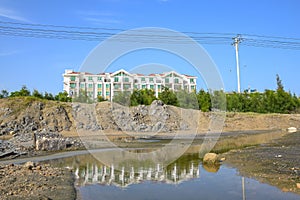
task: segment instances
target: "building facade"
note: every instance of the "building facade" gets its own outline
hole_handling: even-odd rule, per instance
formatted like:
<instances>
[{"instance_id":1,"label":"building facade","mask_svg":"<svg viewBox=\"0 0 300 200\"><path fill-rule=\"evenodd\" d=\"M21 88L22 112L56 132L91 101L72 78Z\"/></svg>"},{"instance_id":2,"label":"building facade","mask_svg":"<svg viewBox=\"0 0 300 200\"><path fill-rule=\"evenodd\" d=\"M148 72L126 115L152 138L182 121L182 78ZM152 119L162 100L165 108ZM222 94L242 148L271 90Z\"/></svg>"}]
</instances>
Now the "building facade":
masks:
<instances>
[{"instance_id":1,"label":"building facade","mask_svg":"<svg viewBox=\"0 0 300 200\"><path fill-rule=\"evenodd\" d=\"M174 71L172 71L160 74L151 74L147 75L139 74L132 74L122 69L112 73L107 73L93 74L85 72L76 72L72 70L65 70L65 73L63 75L63 80L64 84L63 89L68 93L70 97L75 97L79 95L80 91L85 91L90 98L95 99L99 96L103 98L108 100L112 100L115 95L120 92L125 92L132 93L136 89L150 89L154 91L156 98L165 86L167 87L173 90L173 91L184 90L191 92L196 90L196 81L197 77L193 76L180 74Z\"/></svg>"}]
</instances>

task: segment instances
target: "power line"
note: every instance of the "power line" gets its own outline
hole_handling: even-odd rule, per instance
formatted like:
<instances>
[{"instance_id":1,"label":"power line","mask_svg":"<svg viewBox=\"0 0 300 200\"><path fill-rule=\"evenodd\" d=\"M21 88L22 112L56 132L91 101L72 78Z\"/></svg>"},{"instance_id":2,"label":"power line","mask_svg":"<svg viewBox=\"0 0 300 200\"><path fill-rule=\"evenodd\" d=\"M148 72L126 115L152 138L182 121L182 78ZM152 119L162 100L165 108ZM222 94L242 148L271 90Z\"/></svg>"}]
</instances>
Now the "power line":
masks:
<instances>
[{"instance_id":1,"label":"power line","mask_svg":"<svg viewBox=\"0 0 300 200\"><path fill-rule=\"evenodd\" d=\"M101 41L127 30L119 28L93 27L69 26L62 25L42 24L19 23L17 22L0 21L0 35L9 36L54 39L72 40L93 41ZM173 35L168 32L161 30L132 30L132 34L122 33L121 36L114 40L117 42L138 42L149 43L154 42L175 44L188 44L192 42L184 36ZM243 45L252 47L273 48L296 50L300 50L300 38L283 37L248 34L239 34L241 39L243 39ZM230 44L232 40L237 34L231 33L216 33L210 32L206 33L196 32L182 32L201 44L221 45Z\"/></svg>"}]
</instances>

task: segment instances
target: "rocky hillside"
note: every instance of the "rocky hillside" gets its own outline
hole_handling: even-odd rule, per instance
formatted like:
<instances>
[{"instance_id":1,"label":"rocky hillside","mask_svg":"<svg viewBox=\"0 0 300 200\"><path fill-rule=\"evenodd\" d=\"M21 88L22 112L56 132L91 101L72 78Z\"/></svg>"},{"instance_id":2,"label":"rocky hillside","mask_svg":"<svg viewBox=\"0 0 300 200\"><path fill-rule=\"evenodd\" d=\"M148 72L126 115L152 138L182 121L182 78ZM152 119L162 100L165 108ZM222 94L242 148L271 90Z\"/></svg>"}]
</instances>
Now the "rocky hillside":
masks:
<instances>
[{"instance_id":1,"label":"rocky hillside","mask_svg":"<svg viewBox=\"0 0 300 200\"><path fill-rule=\"evenodd\" d=\"M30 97L21 97L17 98L0 99L0 135L23 133L31 133L35 131L54 132L70 132L78 130L86 130L93 131L102 130L144 132L171 132L181 130L195 130L198 126L198 132L206 132L209 128L209 123L213 117L213 113L204 113L200 111L181 109L177 107L164 105L161 101L155 101L149 106L125 107L109 102L103 102L95 104L66 103L42 100ZM227 113L223 131L261 130L278 129L285 129L291 126L300 128L300 114L294 114L289 115L281 114L266 114L244 113Z\"/></svg>"},{"instance_id":2,"label":"rocky hillside","mask_svg":"<svg viewBox=\"0 0 300 200\"><path fill-rule=\"evenodd\" d=\"M64 103L52 101L41 100L30 97L21 97L17 98L0 99L0 135L9 134L23 133L27 133L39 130L45 130L51 132L59 132L65 130L71 130L73 125L74 120L71 114L71 105Z\"/></svg>"}]
</instances>

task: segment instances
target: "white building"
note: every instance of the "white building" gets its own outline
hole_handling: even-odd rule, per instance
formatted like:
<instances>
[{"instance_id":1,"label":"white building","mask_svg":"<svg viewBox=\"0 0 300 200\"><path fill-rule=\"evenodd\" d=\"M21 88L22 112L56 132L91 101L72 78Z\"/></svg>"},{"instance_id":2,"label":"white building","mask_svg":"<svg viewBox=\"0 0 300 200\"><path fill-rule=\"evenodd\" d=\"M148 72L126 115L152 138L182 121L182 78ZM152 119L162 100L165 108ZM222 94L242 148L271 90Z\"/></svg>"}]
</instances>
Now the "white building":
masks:
<instances>
[{"instance_id":1,"label":"white building","mask_svg":"<svg viewBox=\"0 0 300 200\"><path fill-rule=\"evenodd\" d=\"M132 74L122 69L112 73L107 73L93 74L85 72L75 72L72 70L65 70L64 75L63 73L64 91L68 92L69 96L73 97L78 96L80 90L85 91L89 97L95 99L99 96L101 96L105 99L112 100L114 95L119 92L125 92L132 93L134 89L151 89L155 92L155 96L158 97L158 95L162 90L163 87L167 87L175 91L183 89L189 92L196 90L196 81L197 77L193 76L180 74L174 71L167 72L160 74L151 74L147 75L139 74Z\"/></svg>"}]
</instances>

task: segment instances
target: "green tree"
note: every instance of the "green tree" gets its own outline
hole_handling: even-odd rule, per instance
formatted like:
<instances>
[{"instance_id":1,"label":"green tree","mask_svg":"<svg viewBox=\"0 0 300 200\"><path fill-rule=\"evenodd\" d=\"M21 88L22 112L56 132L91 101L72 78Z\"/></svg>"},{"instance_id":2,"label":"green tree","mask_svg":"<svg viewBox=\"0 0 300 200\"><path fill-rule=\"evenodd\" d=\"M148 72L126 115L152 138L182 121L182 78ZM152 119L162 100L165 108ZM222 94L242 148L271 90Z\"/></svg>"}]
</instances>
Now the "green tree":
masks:
<instances>
[{"instance_id":1,"label":"green tree","mask_svg":"<svg viewBox=\"0 0 300 200\"><path fill-rule=\"evenodd\" d=\"M131 96L130 92L119 92L115 94L114 93L113 102L115 102L122 105L127 106L131 105L130 104L130 96Z\"/></svg>"},{"instance_id":2,"label":"green tree","mask_svg":"<svg viewBox=\"0 0 300 200\"><path fill-rule=\"evenodd\" d=\"M0 98L6 98L10 95L9 94L7 90L1 90Z\"/></svg>"},{"instance_id":3,"label":"green tree","mask_svg":"<svg viewBox=\"0 0 300 200\"><path fill-rule=\"evenodd\" d=\"M224 111L226 111L226 95L224 91L222 90L215 90L211 92L210 91L211 97L212 109Z\"/></svg>"},{"instance_id":4,"label":"green tree","mask_svg":"<svg viewBox=\"0 0 300 200\"><path fill-rule=\"evenodd\" d=\"M254 92L256 93L251 93L249 96L249 101L248 110L249 112L253 112L264 113L265 111L263 103L263 94L258 92Z\"/></svg>"},{"instance_id":5,"label":"green tree","mask_svg":"<svg viewBox=\"0 0 300 200\"><path fill-rule=\"evenodd\" d=\"M71 102L72 100L72 98L68 96L68 94L65 90L64 92L60 92L55 96L55 100L63 102Z\"/></svg>"},{"instance_id":6,"label":"green tree","mask_svg":"<svg viewBox=\"0 0 300 200\"><path fill-rule=\"evenodd\" d=\"M199 106L196 93L194 92L192 92L190 93L185 90L181 90L175 93L178 101L178 106L183 107L181 108L194 109L199 109Z\"/></svg>"},{"instance_id":7,"label":"green tree","mask_svg":"<svg viewBox=\"0 0 300 200\"><path fill-rule=\"evenodd\" d=\"M158 98L166 104L171 105L178 106L178 100L176 95L173 91L166 87L164 87L162 92L158 95Z\"/></svg>"},{"instance_id":8,"label":"green tree","mask_svg":"<svg viewBox=\"0 0 300 200\"><path fill-rule=\"evenodd\" d=\"M264 94L263 95L263 102L264 112L268 113L272 113L276 112L277 108L276 110L277 104L277 96L275 92L276 91L270 90L265 90Z\"/></svg>"},{"instance_id":9,"label":"green tree","mask_svg":"<svg viewBox=\"0 0 300 200\"><path fill-rule=\"evenodd\" d=\"M130 104L131 106L144 105L149 105L156 99L154 90L149 89L144 89L140 90L134 90L130 97Z\"/></svg>"},{"instance_id":10,"label":"green tree","mask_svg":"<svg viewBox=\"0 0 300 200\"><path fill-rule=\"evenodd\" d=\"M25 85L23 86L22 87L19 91L11 92L10 97L25 96L30 96L30 92Z\"/></svg>"},{"instance_id":11,"label":"green tree","mask_svg":"<svg viewBox=\"0 0 300 200\"><path fill-rule=\"evenodd\" d=\"M97 98L97 102L101 102L106 101L102 96L98 95Z\"/></svg>"},{"instance_id":12,"label":"green tree","mask_svg":"<svg viewBox=\"0 0 300 200\"><path fill-rule=\"evenodd\" d=\"M211 101L210 94L202 89L198 91L197 97L199 108L200 110L204 112L207 112L211 110Z\"/></svg>"},{"instance_id":13,"label":"green tree","mask_svg":"<svg viewBox=\"0 0 300 200\"><path fill-rule=\"evenodd\" d=\"M44 99L51 100L55 100L55 97L50 93L45 92L44 97Z\"/></svg>"},{"instance_id":14,"label":"green tree","mask_svg":"<svg viewBox=\"0 0 300 200\"><path fill-rule=\"evenodd\" d=\"M76 96L72 99L74 103L75 102L88 103L94 103L94 100L91 98L89 96L86 90L80 90L78 96Z\"/></svg>"},{"instance_id":15,"label":"green tree","mask_svg":"<svg viewBox=\"0 0 300 200\"><path fill-rule=\"evenodd\" d=\"M281 90L284 91L284 87L280 78L278 74L276 74L276 79L277 87L277 91Z\"/></svg>"},{"instance_id":16,"label":"green tree","mask_svg":"<svg viewBox=\"0 0 300 200\"><path fill-rule=\"evenodd\" d=\"M44 98L43 94L38 91L39 90L34 89L33 94L32 92L32 96L38 98L43 99Z\"/></svg>"}]
</instances>

